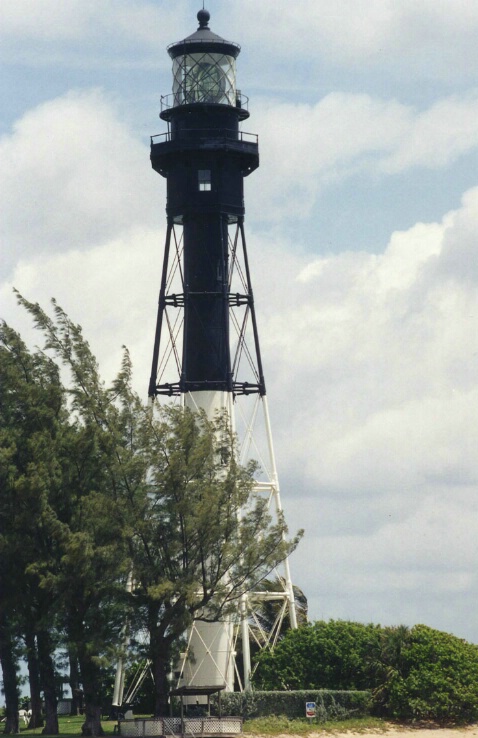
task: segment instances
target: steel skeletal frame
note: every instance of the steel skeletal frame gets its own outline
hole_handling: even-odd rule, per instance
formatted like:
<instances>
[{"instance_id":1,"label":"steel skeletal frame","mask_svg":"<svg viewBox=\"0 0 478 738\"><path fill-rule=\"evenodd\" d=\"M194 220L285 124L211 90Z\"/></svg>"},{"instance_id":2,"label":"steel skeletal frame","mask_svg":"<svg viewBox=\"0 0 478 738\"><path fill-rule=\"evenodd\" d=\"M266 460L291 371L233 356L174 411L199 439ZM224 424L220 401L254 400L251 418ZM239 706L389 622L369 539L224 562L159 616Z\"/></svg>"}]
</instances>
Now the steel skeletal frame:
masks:
<instances>
[{"instance_id":1,"label":"steel skeletal frame","mask_svg":"<svg viewBox=\"0 0 478 738\"><path fill-rule=\"evenodd\" d=\"M173 62L173 97L162 98L161 119L167 123L167 132L151 138L151 161L153 169L167 179L167 227L149 391L150 397L176 397L193 409L204 409L211 419L218 410L227 410L232 428L239 436L241 464L254 455L261 465L263 477L256 481L255 490L269 498L271 512L282 515L278 480L272 438L244 226L244 179L259 166L258 138L240 130L240 124L249 117L246 99L236 87L235 62L241 47L212 33L208 27L209 13L204 10L198 12L199 28L194 34L167 48ZM250 592L239 602L236 623L211 624L195 623L189 634L194 643L194 660L188 660L187 652L180 672L190 684L234 683L231 662L238 633L242 635L244 666L242 687L249 688L251 675L250 638L262 646L274 645L284 617L288 614L292 628L298 626L288 559L277 572L277 592ZM257 601L273 599L281 602L270 634L262 632L260 620L254 613ZM212 666L206 681L200 665L209 658ZM262 431L256 430L260 406L262 410ZM260 454L256 434L260 435L266 452Z\"/></svg>"},{"instance_id":2,"label":"steel skeletal frame","mask_svg":"<svg viewBox=\"0 0 478 738\"><path fill-rule=\"evenodd\" d=\"M235 225L232 235L228 235L228 291L215 297L224 301L232 329L234 340L229 341L232 351L226 394L229 400L227 409L236 430L241 426L239 455L242 464L254 456L259 462L265 478L255 482L255 490L268 498L270 505L278 514L282 513L279 485L259 343L259 338L244 229L244 220L241 216ZM184 282L182 228L171 220L168 224L165 246L149 392L150 396L179 397L184 404L188 396L190 406L199 409L194 400L196 393L209 385L186 381L182 367L182 346L184 342L184 309L189 296ZM241 687L247 689L252 675L250 649L251 642L260 647L273 647L277 641L284 618L288 616L292 627L297 627L294 599L289 563L287 558L276 573L277 591L251 591L239 602L238 617L240 627L235 628L231 650L235 652L237 636L241 634L243 654L243 680L238 680ZM279 603L272 628L266 632L259 617L255 614L256 604L262 601L275 601ZM177 375L177 381L164 381L168 371ZM261 426L262 447L255 437L257 426ZM238 279L240 289L232 290L235 275ZM247 408L244 398L249 400Z\"/></svg>"},{"instance_id":3,"label":"steel skeletal frame","mask_svg":"<svg viewBox=\"0 0 478 738\"><path fill-rule=\"evenodd\" d=\"M253 294L248 261L244 228L244 217L238 219L233 239L228 236L228 255L224 260L229 266L225 289L192 293L185 281L182 261L183 253L182 233L178 240L174 221L170 219L167 230L162 273L149 393L151 397L159 395L176 396L189 392L217 389L231 393L235 396L257 394L265 397L266 391L260 349ZM223 337L227 337L229 344L220 347L225 353L224 364L226 369L223 379L191 379L183 364L184 357L188 358L189 342L197 343L201 338L197 333L202 333L205 346L209 353L211 345L208 341L207 328L196 305L196 314L199 318L191 329L184 326L185 319L172 318L170 311L185 308L194 298L195 302L216 300L220 303ZM179 379L175 382L161 382L172 354ZM240 379L241 362L245 358L252 375L249 379ZM231 362L230 322L236 333L236 345L234 355ZM182 288L180 292L170 292L173 279L179 273ZM240 276L242 291L231 291L234 273ZM160 358L160 348L164 327L167 331L167 348ZM249 320L252 326L253 346L252 351L246 336ZM181 358L178 341L182 332L183 353ZM239 259L238 249L242 251L243 267ZM239 308L244 308L242 319L237 313Z\"/></svg>"}]
</instances>

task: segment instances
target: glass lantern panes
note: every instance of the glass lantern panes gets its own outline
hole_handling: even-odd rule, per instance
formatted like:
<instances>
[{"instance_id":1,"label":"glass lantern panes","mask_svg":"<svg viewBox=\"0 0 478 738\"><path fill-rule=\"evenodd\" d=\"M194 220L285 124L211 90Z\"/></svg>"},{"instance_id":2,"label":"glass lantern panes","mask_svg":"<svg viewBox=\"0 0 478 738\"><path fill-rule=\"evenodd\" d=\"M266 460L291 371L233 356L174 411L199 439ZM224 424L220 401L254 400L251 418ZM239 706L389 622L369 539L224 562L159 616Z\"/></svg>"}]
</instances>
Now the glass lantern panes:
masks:
<instances>
[{"instance_id":1,"label":"glass lantern panes","mask_svg":"<svg viewBox=\"0 0 478 738\"><path fill-rule=\"evenodd\" d=\"M173 84L174 106L192 103L216 103L234 106L236 102L235 75L235 58L227 55L208 53L193 53L175 58L173 64Z\"/></svg>"}]
</instances>

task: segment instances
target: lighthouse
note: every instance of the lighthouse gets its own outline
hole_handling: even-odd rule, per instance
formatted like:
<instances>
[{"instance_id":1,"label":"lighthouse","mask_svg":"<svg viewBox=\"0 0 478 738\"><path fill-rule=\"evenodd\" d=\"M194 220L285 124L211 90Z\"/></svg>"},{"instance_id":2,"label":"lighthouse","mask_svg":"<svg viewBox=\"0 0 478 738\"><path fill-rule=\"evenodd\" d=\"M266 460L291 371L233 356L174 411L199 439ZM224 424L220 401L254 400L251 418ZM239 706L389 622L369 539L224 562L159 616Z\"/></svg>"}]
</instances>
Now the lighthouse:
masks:
<instances>
[{"instance_id":1,"label":"lighthouse","mask_svg":"<svg viewBox=\"0 0 478 738\"><path fill-rule=\"evenodd\" d=\"M232 427L242 438L242 452L254 450L254 426L260 408L263 419L262 439L265 443L267 461L263 465L263 478L257 480L257 490L269 498L272 512L281 513L281 507L270 425L244 224L244 180L259 167L258 136L243 130L243 124L249 118L248 99L236 86L236 62L241 46L216 35L209 27L210 14L204 8L196 14L199 25L194 33L167 48L172 61L172 93L162 97L160 117L167 125L166 131L151 138L151 161L153 169L167 180L167 225L149 391L150 397L175 397L192 410L204 410L211 420L219 412L227 412ZM244 662L242 687L248 688L250 679L249 628L254 615L254 607L264 593L252 592L241 601L237 617L218 623L195 623L189 634L188 644L178 676L183 685L224 686L230 691L234 685L235 628L241 631ZM267 591L267 599L277 598L282 617L289 616L291 627L296 627L294 599L288 560L277 577L277 592ZM239 431L238 406L242 400L253 401L252 420L244 420Z\"/></svg>"}]
</instances>

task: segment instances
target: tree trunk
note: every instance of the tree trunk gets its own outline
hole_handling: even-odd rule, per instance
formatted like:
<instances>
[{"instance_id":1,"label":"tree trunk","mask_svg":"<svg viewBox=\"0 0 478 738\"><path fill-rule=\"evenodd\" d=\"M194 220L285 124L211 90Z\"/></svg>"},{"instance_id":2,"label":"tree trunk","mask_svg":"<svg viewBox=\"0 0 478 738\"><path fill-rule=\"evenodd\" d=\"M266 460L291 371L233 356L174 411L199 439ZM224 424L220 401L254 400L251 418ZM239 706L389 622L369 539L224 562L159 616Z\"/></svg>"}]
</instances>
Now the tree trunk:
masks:
<instances>
[{"instance_id":1,"label":"tree trunk","mask_svg":"<svg viewBox=\"0 0 478 738\"><path fill-rule=\"evenodd\" d=\"M150 642L150 656L152 664L152 671L155 689L155 716L162 717L169 715L169 704L168 700L169 686L168 676L170 672L171 664L171 644L169 639L165 637L162 630L158 629L156 624L158 620L157 607L150 604L149 607L148 617Z\"/></svg>"},{"instance_id":2,"label":"tree trunk","mask_svg":"<svg viewBox=\"0 0 478 738\"><path fill-rule=\"evenodd\" d=\"M31 707L31 716L28 727L35 728L43 727L44 722L43 718L39 670L39 662L33 630L29 629L26 632L24 637L26 646L30 691Z\"/></svg>"},{"instance_id":3,"label":"tree trunk","mask_svg":"<svg viewBox=\"0 0 478 738\"><path fill-rule=\"evenodd\" d=\"M152 670L154 678L155 690L155 716L160 717L169 716L169 707L168 696L169 688L168 675L170 668L169 654L167 658L162 657L158 654L156 654L152 665Z\"/></svg>"},{"instance_id":4,"label":"tree trunk","mask_svg":"<svg viewBox=\"0 0 478 738\"><path fill-rule=\"evenodd\" d=\"M53 649L50 636L48 632L43 630L38 633L37 638L40 679L43 690L45 703L45 726L42 732L48 735L57 735L59 732L59 728L57 710L57 699L54 664L52 655Z\"/></svg>"},{"instance_id":5,"label":"tree trunk","mask_svg":"<svg viewBox=\"0 0 478 738\"><path fill-rule=\"evenodd\" d=\"M94 705L86 701L85 704L85 720L82 725L81 732L82 736L103 736L104 732L101 723L101 706Z\"/></svg>"},{"instance_id":6,"label":"tree trunk","mask_svg":"<svg viewBox=\"0 0 478 738\"><path fill-rule=\"evenodd\" d=\"M0 611L0 661L2 669L3 679L3 688L6 708L5 710L6 720L3 734L14 734L19 733L19 719L18 712L19 708L18 685L16 663L13 640L6 621L5 613Z\"/></svg>"},{"instance_id":7,"label":"tree trunk","mask_svg":"<svg viewBox=\"0 0 478 738\"><path fill-rule=\"evenodd\" d=\"M82 735L87 736L103 736L104 732L101 725L102 701L101 700L101 684L99 670L86 650L86 644L78 643L78 654L81 678L84 694L84 709L85 721L82 725Z\"/></svg>"},{"instance_id":8,"label":"tree trunk","mask_svg":"<svg viewBox=\"0 0 478 738\"><path fill-rule=\"evenodd\" d=\"M68 650L69 664L69 683L72 696L71 711L71 715L78 715L82 714L83 710L82 692L80 691L79 672L76 650L73 646L70 646Z\"/></svg>"}]
</instances>

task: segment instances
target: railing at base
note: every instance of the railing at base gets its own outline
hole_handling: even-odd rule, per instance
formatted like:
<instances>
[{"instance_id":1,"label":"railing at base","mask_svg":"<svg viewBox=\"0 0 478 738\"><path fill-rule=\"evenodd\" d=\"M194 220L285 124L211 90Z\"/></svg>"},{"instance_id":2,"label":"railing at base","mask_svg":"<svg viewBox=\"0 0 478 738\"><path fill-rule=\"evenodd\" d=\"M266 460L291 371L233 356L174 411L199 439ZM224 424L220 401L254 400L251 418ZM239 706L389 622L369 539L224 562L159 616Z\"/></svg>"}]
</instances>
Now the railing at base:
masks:
<instances>
[{"instance_id":1,"label":"railing at base","mask_svg":"<svg viewBox=\"0 0 478 738\"><path fill-rule=\"evenodd\" d=\"M183 723L180 718L136 718L119 721L119 735L125 738L141 738L145 736L154 736L179 735L212 738L219 736L226 738L230 736L236 736L242 733L243 720L239 717L218 717L204 716L206 717L184 718Z\"/></svg>"}]
</instances>

